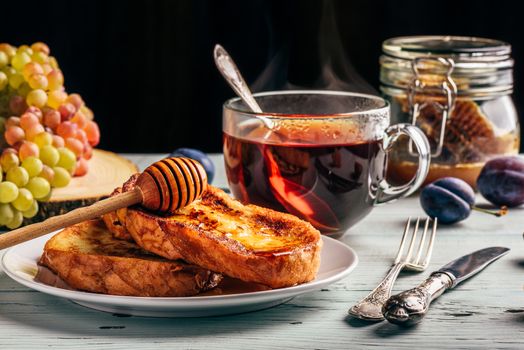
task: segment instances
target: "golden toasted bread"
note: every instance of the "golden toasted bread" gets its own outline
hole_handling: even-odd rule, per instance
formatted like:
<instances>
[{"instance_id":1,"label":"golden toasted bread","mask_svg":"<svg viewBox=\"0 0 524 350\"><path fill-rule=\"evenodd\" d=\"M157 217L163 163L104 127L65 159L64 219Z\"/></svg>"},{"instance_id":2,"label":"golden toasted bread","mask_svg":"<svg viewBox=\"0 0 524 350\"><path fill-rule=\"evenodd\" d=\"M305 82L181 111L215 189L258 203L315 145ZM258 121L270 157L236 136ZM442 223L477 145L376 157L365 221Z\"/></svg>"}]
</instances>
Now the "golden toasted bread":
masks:
<instances>
[{"instance_id":1,"label":"golden toasted bread","mask_svg":"<svg viewBox=\"0 0 524 350\"><path fill-rule=\"evenodd\" d=\"M175 214L168 217L162 217L135 207L128 208L123 215L112 214L119 227L125 227L137 244L146 250L169 259L181 259L194 264L244 281L264 284L273 288L285 287L314 280L319 267L322 242L320 232L310 224L291 215L252 205L244 205L230 197L221 190L209 185L202 198L179 210ZM123 188L131 188L132 178Z\"/></svg>"},{"instance_id":2,"label":"golden toasted bread","mask_svg":"<svg viewBox=\"0 0 524 350\"><path fill-rule=\"evenodd\" d=\"M154 255L142 249L134 243L114 238L101 220L92 220L75 225L65 229L51 238L46 244L39 263L53 271L72 288L93 292L117 295L138 296L157 296L161 297L174 296L188 296L197 294L215 287L223 279L221 275L203 268L178 261L170 261Z\"/></svg>"}]
</instances>

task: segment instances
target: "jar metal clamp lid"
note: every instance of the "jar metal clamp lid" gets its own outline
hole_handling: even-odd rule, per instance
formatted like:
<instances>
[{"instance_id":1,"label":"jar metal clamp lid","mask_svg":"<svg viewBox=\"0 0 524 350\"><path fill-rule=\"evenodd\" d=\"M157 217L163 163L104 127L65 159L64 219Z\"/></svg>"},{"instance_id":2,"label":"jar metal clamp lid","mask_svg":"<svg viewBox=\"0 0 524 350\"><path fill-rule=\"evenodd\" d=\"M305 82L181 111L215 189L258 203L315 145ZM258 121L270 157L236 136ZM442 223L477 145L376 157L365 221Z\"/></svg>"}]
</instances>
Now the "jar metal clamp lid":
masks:
<instances>
[{"instance_id":1,"label":"jar metal clamp lid","mask_svg":"<svg viewBox=\"0 0 524 350\"><path fill-rule=\"evenodd\" d=\"M486 99L493 96L511 94L513 87L513 61L510 56L511 52L511 46L505 42L489 39L471 37L449 36L412 36L392 38L383 42L383 54L380 59L381 69L381 90L388 95L406 95L413 124L416 124L420 111L430 105L442 113L438 142L432 153L432 157L438 157L442 151L447 121L454 108L456 99L462 97L468 97L478 99ZM410 142L409 153L414 153Z\"/></svg>"}]
</instances>

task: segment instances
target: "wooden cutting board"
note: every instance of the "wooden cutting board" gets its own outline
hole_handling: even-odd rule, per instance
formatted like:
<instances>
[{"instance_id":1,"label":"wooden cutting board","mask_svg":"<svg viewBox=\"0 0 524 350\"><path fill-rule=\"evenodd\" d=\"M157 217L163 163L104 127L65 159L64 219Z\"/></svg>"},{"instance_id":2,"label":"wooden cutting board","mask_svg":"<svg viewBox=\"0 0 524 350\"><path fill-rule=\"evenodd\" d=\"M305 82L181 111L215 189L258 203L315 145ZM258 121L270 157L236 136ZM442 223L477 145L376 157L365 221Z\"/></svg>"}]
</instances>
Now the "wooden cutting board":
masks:
<instances>
[{"instance_id":1,"label":"wooden cutting board","mask_svg":"<svg viewBox=\"0 0 524 350\"><path fill-rule=\"evenodd\" d=\"M25 219L24 224L38 222L50 217L62 214L79 207L89 205L101 199L110 195L115 188L122 185L130 176L138 171L137 166L130 161L114 153L97 149L94 149L93 156L89 161L89 170L87 174L81 177L74 177L68 186L61 188L54 188L49 202L39 202L39 211L37 215L30 219Z\"/></svg>"}]
</instances>

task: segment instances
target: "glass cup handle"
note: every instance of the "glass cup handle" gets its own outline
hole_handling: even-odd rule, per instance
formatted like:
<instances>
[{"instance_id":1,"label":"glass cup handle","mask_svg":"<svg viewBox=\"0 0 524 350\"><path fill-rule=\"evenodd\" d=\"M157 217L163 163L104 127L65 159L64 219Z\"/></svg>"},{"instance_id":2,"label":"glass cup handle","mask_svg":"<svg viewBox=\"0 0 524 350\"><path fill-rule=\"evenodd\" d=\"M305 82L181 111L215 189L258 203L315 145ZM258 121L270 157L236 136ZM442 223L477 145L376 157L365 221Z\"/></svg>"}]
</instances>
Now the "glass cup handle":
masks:
<instances>
[{"instance_id":1,"label":"glass cup handle","mask_svg":"<svg viewBox=\"0 0 524 350\"><path fill-rule=\"evenodd\" d=\"M388 183L384 177L379 183L377 194L375 201L375 205L383 204L409 195L418 189L425 179L428 173L429 169L431 154L429 142L424 133L417 127L410 124L402 123L388 127L385 132L385 136L383 140L383 148L386 153L386 158L385 162L387 162L387 154L391 150L392 146L399 136L404 135L408 136L415 145L418 153L418 167L416 172L412 179L405 184L398 186L394 186Z\"/></svg>"}]
</instances>

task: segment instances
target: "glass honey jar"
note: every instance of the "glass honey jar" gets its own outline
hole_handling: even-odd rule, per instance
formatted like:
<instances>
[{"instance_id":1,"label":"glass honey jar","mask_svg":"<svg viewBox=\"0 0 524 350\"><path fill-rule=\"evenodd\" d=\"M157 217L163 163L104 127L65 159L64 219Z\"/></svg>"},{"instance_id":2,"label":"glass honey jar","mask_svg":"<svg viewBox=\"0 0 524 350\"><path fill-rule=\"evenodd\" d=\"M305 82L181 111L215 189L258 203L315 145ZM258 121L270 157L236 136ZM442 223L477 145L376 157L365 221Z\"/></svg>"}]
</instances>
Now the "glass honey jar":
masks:
<instances>
[{"instance_id":1,"label":"glass honey jar","mask_svg":"<svg viewBox=\"0 0 524 350\"><path fill-rule=\"evenodd\" d=\"M484 38L449 36L411 36L387 39L382 45L383 54L380 58L380 69L381 92L391 104L391 123L412 123L424 131L431 145L432 155L430 170L425 183L431 182L441 177L450 176L461 178L474 187L477 178L485 162L496 156L518 154L520 139L518 116L511 95L513 88L513 62L510 45L504 42ZM400 182L408 181L415 173L417 166L417 155L408 138L400 141L391 156L388 166L388 175Z\"/></svg>"}]
</instances>

